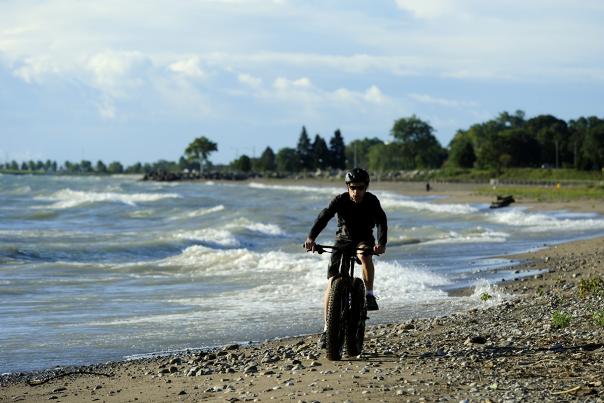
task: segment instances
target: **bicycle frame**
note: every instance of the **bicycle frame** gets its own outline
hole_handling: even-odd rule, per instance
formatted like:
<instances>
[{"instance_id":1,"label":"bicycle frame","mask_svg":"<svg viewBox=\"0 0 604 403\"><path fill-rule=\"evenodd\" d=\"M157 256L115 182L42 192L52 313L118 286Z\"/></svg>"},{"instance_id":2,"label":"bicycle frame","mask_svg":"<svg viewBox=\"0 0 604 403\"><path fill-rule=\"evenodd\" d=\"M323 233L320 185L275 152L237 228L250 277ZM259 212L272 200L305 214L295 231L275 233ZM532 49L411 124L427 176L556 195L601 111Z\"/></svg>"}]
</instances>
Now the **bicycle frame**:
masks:
<instances>
[{"instance_id":1,"label":"bicycle frame","mask_svg":"<svg viewBox=\"0 0 604 403\"><path fill-rule=\"evenodd\" d=\"M315 245L314 251L321 254L328 248L342 253L339 268L339 273L332 277L327 310L327 359L340 361L345 343L348 356L356 356L361 354L364 337L366 315L365 296L365 288L363 280L354 277L354 263L361 263L357 255L358 251L373 253L366 248L346 247L340 247L325 245Z\"/></svg>"}]
</instances>

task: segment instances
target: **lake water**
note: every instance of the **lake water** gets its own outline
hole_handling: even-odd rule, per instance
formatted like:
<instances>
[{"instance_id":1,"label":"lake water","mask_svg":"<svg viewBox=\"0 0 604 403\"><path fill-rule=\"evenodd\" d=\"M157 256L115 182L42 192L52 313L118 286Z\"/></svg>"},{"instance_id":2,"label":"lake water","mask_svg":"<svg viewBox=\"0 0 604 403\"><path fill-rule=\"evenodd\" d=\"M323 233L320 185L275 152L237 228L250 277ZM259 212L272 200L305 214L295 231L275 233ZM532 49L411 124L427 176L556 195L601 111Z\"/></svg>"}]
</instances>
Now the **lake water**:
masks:
<instances>
[{"instance_id":1,"label":"lake water","mask_svg":"<svg viewBox=\"0 0 604 403\"><path fill-rule=\"evenodd\" d=\"M121 359L147 353L209 347L234 342L259 341L270 338L319 332L322 328L321 306L328 256L305 253L301 245L318 212L345 187L266 185L258 183L148 183L129 177L22 176L0 175L0 373L39 369L60 365L84 364ZM376 258L376 287L381 311L372 314L370 324L450 313L482 304L478 292L470 297L450 297L446 290L475 285L500 297L490 284L516 275L512 272L493 272L510 261L493 257L530 250L548 244L604 234L604 217L594 214L582 214L560 211L532 212L516 207L494 210L483 204L455 204L429 197L411 197L375 190L389 218L389 243L386 255ZM318 239L322 243L331 244L335 231L335 218Z\"/></svg>"}]
</instances>

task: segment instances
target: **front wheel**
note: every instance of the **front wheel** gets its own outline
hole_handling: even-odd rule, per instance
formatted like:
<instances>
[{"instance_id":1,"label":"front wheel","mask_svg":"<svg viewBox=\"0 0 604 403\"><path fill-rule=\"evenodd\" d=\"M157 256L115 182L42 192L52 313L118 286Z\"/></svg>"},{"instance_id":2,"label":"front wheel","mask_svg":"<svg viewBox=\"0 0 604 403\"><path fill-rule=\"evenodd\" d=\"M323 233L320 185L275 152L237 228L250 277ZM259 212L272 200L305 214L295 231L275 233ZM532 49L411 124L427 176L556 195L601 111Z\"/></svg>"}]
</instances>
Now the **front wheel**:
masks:
<instances>
[{"instance_id":1,"label":"front wheel","mask_svg":"<svg viewBox=\"0 0 604 403\"><path fill-rule=\"evenodd\" d=\"M348 321L345 340L346 340L346 351L349 356L357 356L361 354L364 341L365 325L366 315L365 290L364 282L359 278L354 278L351 295L351 308L350 317Z\"/></svg>"},{"instance_id":2,"label":"front wheel","mask_svg":"<svg viewBox=\"0 0 604 403\"><path fill-rule=\"evenodd\" d=\"M346 330L346 314L348 299L346 282L341 278L336 278L332 283L330 290L326 318L327 323L326 342L327 358L332 361L340 360L342 356L344 341Z\"/></svg>"}]
</instances>

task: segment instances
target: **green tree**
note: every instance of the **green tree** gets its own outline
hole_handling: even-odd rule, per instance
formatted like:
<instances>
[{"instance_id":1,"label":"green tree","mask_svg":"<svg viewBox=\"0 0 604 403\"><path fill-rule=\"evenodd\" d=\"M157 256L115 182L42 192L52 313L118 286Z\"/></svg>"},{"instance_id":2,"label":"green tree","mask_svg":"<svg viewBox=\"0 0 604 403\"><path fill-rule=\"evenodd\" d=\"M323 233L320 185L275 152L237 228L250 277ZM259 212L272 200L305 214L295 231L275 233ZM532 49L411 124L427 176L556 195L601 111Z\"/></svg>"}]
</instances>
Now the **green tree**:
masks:
<instances>
[{"instance_id":1,"label":"green tree","mask_svg":"<svg viewBox=\"0 0 604 403\"><path fill-rule=\"evenodd\" d=\"M88 173L93 172L93 169L91 161L86 160L82 160L80 163L80 171L83 172Z\"/></svg>"},{"instance_id":2,"label":"green tree","mask_svg":"<svg viewBox=\"0 0 604 403\"><path fill-rule=\"evenodd\" d=\"M107 172L111 174L120 174L124 172L124 170L123 166L120 162L114 161L115 162L111 162L107 168ZM139 165L140 167L140 163L138 163Z\"/></svg>"},{"instance_id":3,"label":"green tree","mask_svg":"<svg viewBox=\"0 0 604 403\"><path fill-rule=\"evenodd\" d=\"M140 162L136 162L136 163L132 165L127 167L125 170L125 172L130 173L144 173L142 165ZM111 170L111 164L109 167L109 170Z\"/></svg>"},{"instance_id":4,"label":"green tree","mask_svg":"<svg viewBox=\"0 0 604 403\"><path fill-rule=\"evenodd\" d=\"M298 141L296 149L297 154L300 168L306 170L313 168L313 150L311 142L306 130L305 126L303 126Z\"/></svg>"},{"instance_id":5,"label":"green tree","mask_svg":"<svg viewBox=\"0 0 604 403\"><path fill-rule=\"evenodd\" d=\"M341 170L345 169L346 165L346 147L340 130L338 128L334 133L333 137L329 140L330 165L332 168Z\"/></svg>"},{"instance_id":6,"label":"green tree","mask_svg":"<svg viewBox=\"0 0 604 403\"><path fill-rule=\"evenodd\" d=\"M447 165L454 167L467 168L472 168L476 160L476 154L475 154L472 136L467 132L459 130L451 141L449 145L450 150Z\"/></svg>"},{"instance_id":7,"label":"green tree","mask_svg":"<svg viewBox=\"0 0 604 403\"><path fill-rule=\"evenodd\" d=\"M525 112L521 110L516 110L514 114L511 114L507 112L503 112L497 117L495 121L502 126L500 130L509 129L522 128L525 123Z\"/></svg>"},{"instance_id":8,"label":"green tree","mask_svg":"<svg viewBox=\"0 0 604 403\"><path fill-rule=\"evenodd\" d=\"M368 168L372 171L376 171L381 173L385 171L399 171L402 163L401 160L402 151L401 153L401 144L397 143L388 143L390 144L378 143L369 148L368 153Z\"/></svg>"},{"instance_id":9,"label":"green tree","mask_svg":"<svg viewBox=\"0 0 604 403\"><path fill-rule=\"evenodd\" d=\"M185 155L189 161L193 162L194 161L199 163L199 170L202 174L204 166L207 162L209 155L213 152L218 151L217 144L213 142L204 136L202 136L195 139L189 144L185 150Z\"/></svg>"},{"instance_id":10,"label":"green tree","mask_svg":"<svg viewBox=\"0 0 604 403\"><path fill-rule=\"evenodd\" d=\"M231 165L232 168L238 171L245 172L250 172L252 168L252 162L249 156L248 156L244 154L237 159L232 162Z\"/></svg>"},{"instance_id":11,"label":"green tree","mask_svg":"<svg viewBox=\"0 0 604 403\"><path fill-rule=\"evenodd\" d=\"M571 134L566 123L566 122L551 115L539 115L530 119L526 123L527 129L534 134L540 144L540 162L551 164L557 168L563 165L572 165L574 157L569 147L569 143Z\"/></svg>"},{"instance_id":12,"label":"green tree","mask_svg":"<svg viewBox=\"0 0 604 403\"><path fill-rule=\"evenodd\" d=\"M410 117L399 119L395 121L390 133L394 137L395 141L402 145L401 150L402 153L401 160L403 164L402 168L408 169L419 168L436 168L440 167L446 158L446 152L433 134L434 130L430 124L419 119L415 114Z\"/></svg>"},{"instance_id":13,"label":"green tree","mask_svg":"<svg viewBox=\"0 0 604 403\"><path fill-rule=\"evenodd\" d=\"M601 119L599 123L591 122L592 124L587 131L582 149L583 156L591 167L591 169L602 169L604 166L604 121Z\"/></svg>"},{"instance_id":14,"label":"green tree","mask_svg":"<svg viewBox=\"0 0 604 403\"><path fill-rule=\"evenodd\" d=\"M257 165L256 169L259 171L275 171L276 167L276 157L274 152L271 147L267 147L262 153L260 157L257 161Z\"/></svg>"},{"instance_id":15,"label":"green tree","mask_svg":"<svg viewBox=\"0 0 604 403\"><path fill-rule=\"evenodd\" d=\"M102 162L104 161L98 160L96 166L95 171L98 173L103 173L101 174L107 173L107 166Z\"/></svg>"},{"instance_id":16,"label":"green tree","mask_svg":"<svg viewBox=\"0 0 604 403\"><path fill-rule=\"evenodd\" d=\"M13 160L10 165L10 167L11 169L16 171L19 170L19 165L17 161Z\"/></svg>"},{"instance_id":17,"label":"green tree","mask_svg":"<svg viewBox=\"0 0 604 403\"><path fill-rule=\"evenodd\" d=\"M540 145L534 135L524 128L516 128L502 131L496 135L501 137L500 141L501 145L499 160L505 162L504 167L512 166L517 167L538 166L540 162ZM508 157L501 159L501 155L508 155Z\"/></svg>"},{"instance_id":18,"label":"green tree","mask_svg":"<svg viewBox=\"0 0 604 403\"><path fill-rule=\"evenodd\" d=\"M345 154L346 156L346 168L352 168L357 167L368 168L369 164L368 155L369 149L373 146L379 144L383 144L383 141L378 138L367 138L356 140L354 140L346 146Z\"/></svg>"},{"instance_id":19,"label":"green tree","mask_svg":"<svg viewBox=\"0 0 604 403\"><path fill-rule=\"evenodd\" d=\"M329 168L330 157L328 148L327 144L323 138L317 133L312 144L313 154L312 152L313 160L313 168L324 169Z\"/></svg>"},{"instance_id":20,"label":"green tree","mask_svg":"<svg viewBox=\"0 0 604 403\"><path fill-rule=\"evenodd\" d=\"M276 158L277 170L281 172L298 172L300 169L300 165L299 156L296 149L286 147L281 149L277 153Z\"/></svg>"}]
</instances>

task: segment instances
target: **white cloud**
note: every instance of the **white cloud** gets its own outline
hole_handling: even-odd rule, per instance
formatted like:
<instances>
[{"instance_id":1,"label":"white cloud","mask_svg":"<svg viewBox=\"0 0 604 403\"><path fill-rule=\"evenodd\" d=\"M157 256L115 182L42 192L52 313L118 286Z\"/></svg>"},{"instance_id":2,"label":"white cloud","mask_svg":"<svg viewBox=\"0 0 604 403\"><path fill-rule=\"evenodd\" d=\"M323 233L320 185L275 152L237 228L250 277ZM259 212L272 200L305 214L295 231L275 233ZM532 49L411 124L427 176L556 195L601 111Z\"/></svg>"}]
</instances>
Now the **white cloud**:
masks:
<instances>
[{"instance_id":1,"label":"white cloud","mask_svg":"<svg viewBox=\"0 0 604 403\"><path fill-rule=\"evenodd\" d=\"M204 76L204 72L202 70L199 65L200 59L197 55L186 59L175 62L169 65L169 69L174 72L193 78L200 78Z\"/></svg>"},{"instance_id":2,"label":"white cloud","mask_svg":"<svg viewBox=\"0 0 604 403\"><path fill-rule=\"evenodd\" d=\"M370 102L379 104L384 102L385 98L379 88L374 85L367 89L364 95L364 99Z\"/></svg>"},{"instance_id":3,"label":"white cloud","mask_svg":"<svg viewBox=\"0 0 604 403\"><path fill-rule=\"evenodd\" d=\"M29 57L24 59L20 65L13 70L13 74L29 84L36 83L41 83L46 75L53 74L58 74L61 72L61 68L53 62L50 58L42 56L43 57Z\"/></svg>"},{"instance_id":4,"label":"white cloud","mask_svg":"<svg viewBox=\"0 0 604 403\"><path fill-rule=\"evenodd\" d=\"M475 102L463 101L439 97L435 97L427 94L410 93L409 97L421 103L429 104L451 108L459 108L476 107L477 105Z\"/></svg>"},{"instance_id":5,"label":"white cloud","mask_svg":"<svg viewBox=\"0 0 604 403\"><path fill-rule=\"evenodd\" d=\"M86 67L89 72L93 74L93 80L95 87L101 90L107 94L115 97L122 96L126 93L126 89L142 84L139 73L134 67L139 67L146 62L145 56L139 52L111 51L106 51L93 55L87 62Z\"/></svg>"},{"instance_id":6,"label":"white cloud","mask_svg":"<svg viewBox=\"0 0 604 403\"><path fill-rule=\"evenodd\" d=\"M97 104L97 107L100 115L103 119L110 120L115 119L116 115L116 109L114 104L108 99L106 99L101 102Z\"/></svg>"},{"instance_id":7,"label":"white cloud","mask_svg":"<svg viewBox=\"0 0 604 403\"><path fill-rule=\"evenodd\" d=\"M309 78L303 77L295 80L291 80L282 77L278 77L278 78L274 80L273 87L278 90L301 89L309 89L313 86Z\"/></svg>"},{"instance_id":8,"label":"white cloud","mask_svg":"<svg viewBox=\"0 0 604 403\"><path fill-rule=\"evenodd\" d=\"M455 6L454 1L450 0L396 0L397 6L401 9L412 13L417 18L424 18L428 19L442 16L450 12Z\"/></svg>"},{"instance_id":9,"label":"white cloud","mask_svg":"<svg viewBox=\"0 0 604 403\"><path fill-rule=\"evenodd\" d=\"M260 88L262 84L262 80L249 74L247 74L243 73L238 75L238 81L252 88Z\"/></svg>"}]
</instances>

